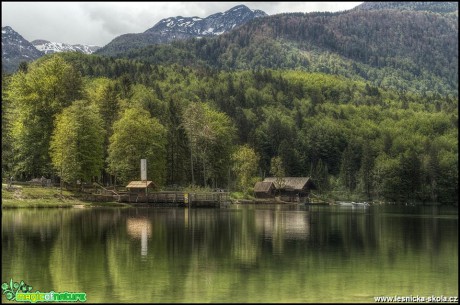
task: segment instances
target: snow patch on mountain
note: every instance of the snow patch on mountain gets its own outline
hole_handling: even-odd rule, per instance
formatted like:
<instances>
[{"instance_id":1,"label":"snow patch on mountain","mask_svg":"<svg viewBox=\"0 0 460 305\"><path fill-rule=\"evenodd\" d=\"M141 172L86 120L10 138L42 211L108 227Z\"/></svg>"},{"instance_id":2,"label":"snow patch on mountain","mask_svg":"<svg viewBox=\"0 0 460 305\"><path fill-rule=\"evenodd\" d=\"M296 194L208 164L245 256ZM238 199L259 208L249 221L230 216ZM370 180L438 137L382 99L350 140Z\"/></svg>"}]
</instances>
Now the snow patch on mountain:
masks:
<instances>
[{"instance_id":1,"label":"snow patch on mountain","mask_svg":"<svg viewBox=\"0 0 460 305\"><path fill-rule=\"evenodd\" d=\"M100 47L92 45L83 45L79 44L73 45L68 44L59 42L52 42L45 40L35 40L30 42L39 50L46 54L49 54L63 52L77 52L87 54L91 54L98 50Z\"/></svg>"},{"instance_id":2,"label":"snow patch on mountain","mask_svg":"<svg viewBox=\"0 0 460 305\"><path fill-rule=\"evenodd\" d=\"M195 16L193 17L185 17L181 16L173 17L169 17L161 20L153 27L144 32L147 33L159 33L163 36L171 35L171 37L175 34L179 33L183 34L184 38L189 36L198 38L202 36L213 36L220 35L255 18L267 16L267 14L260 10L254 10L250 9L244 5L239 5L222 13L223 12L216 13L205 18Z\"/></svg>"}]
</instances>

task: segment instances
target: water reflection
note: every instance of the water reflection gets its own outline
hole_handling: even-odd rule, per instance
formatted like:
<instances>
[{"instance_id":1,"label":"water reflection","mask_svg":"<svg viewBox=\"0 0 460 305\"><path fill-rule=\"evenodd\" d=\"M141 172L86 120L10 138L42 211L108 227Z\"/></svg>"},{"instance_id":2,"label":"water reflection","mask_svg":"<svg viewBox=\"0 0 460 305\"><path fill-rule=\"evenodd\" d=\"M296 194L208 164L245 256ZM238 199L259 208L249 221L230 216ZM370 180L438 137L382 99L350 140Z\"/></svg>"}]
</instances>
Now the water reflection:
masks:
<instances>
[{"instance_id":1,"label":"water reflection","mask_svg":"<svg viewBox=\"0 0 460 305\"><path fill-rule=\"evenodd\" d=\"M148 238L150 238L152 234L152 230L149 219L144 218L128 218L126 221L127 231L130 236L137 239L141 239L141 255L146 256L148 252Z\"/></svg>"},{"instance_id":2,"label":"water reflection","mask_svg":"<svg viewBox=\"0 0 460 305\"><path fill-rule=\"evenodd\" d=\"M310 221L308 212L290 212L280 211L258 210L255 213L255 221L257 230L261 231L265 239L271 240L278 237L283 240L288 239L308 239L310 232Z\"/></svg>"},{"instance_id":3,"label":"water reflection","mask_svg":"<svg viewBox=\"0 0 460 305\"><path fill-rule=\"evenodd\" d=\"M23 280L40 291L86 291L89 302L350 302L356 301L371 302L374 295L417 294L458 295L458 215L456 210L394 207L357 209L340 207L264 206L240 206L223 209L146 208L2 210L2 282L8 279ZM139 289L144 292L139 299Z\"/></svg>"}]
</instances>

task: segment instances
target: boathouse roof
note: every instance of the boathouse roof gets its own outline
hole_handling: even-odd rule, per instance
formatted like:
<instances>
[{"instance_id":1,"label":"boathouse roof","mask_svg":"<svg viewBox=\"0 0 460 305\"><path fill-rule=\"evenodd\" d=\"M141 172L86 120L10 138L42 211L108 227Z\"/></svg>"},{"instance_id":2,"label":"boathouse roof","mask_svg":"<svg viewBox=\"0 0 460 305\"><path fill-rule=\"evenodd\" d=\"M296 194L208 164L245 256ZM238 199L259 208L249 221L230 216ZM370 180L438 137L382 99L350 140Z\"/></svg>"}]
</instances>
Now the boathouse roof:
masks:
<instances>
[{"instance_id":1,"label":"boathouse roof","mask_svg":"<svg viewBox=\"0 0 460 305\"><path fill-rule=\"evenodd\" d=\"M257 182L254 187L254 192L269 192L271 188L275 189L273 182Z\"/></svg>"},{"instance_id":2,"label":"boathouse roof","mask_svg":"<svg viewBox=\"0 0 460 305\"><path fill-rule=\"evenodd\" d=\"M284 177L282 178L283 184L283 189L301 190L306 188L310 189L314 189L316 188L312 181L311 181L310 177ZM267 177L269 178L265 178L263 182L272 183L276 184L276 182L278 178L274 177Z\"/></svg>"}]
</instances>

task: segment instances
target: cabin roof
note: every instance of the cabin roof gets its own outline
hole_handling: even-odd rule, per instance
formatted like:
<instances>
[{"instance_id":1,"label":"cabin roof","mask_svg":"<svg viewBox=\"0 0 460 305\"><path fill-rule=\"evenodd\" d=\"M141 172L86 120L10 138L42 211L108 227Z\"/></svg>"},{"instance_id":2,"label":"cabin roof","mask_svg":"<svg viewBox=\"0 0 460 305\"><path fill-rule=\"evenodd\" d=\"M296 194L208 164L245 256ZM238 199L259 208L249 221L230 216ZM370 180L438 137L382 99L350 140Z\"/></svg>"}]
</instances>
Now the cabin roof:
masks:
<instances>
[{"instance_id":1,"label":"cabin roof","mask_svg":"<svg viewBox=\"0 0 460 305\"><path fill-rule=\"evenodd\" d=\"M283 189L287 189L300 190L304 189L307 185L308 183L309 188L316 188L312 181L311 181L310 177L282 177L284 185ZM277 177L267 177L269 178L265 178L263 182L275 183L277 179Z\"/></svg>"},{"instance_id":2,"label":"cabin roof","mask_svg":"<svg viewBox=\"0 0 460 305\"><path fill-rule=\"evenodd\" d=\"M269 192L272 187L274 188L274 186L273 182L257 182L254 187L254 192Z\"/></svg>"},{"instance_id":3,"label":"cabin roof","mask_svg":"<svg viewBox=\"0 0 460 305\"><path fill-rule=\"evenodd\" d=\"M147 187L154 188L155 186L155 185L153 181L132 181L125 187L128 188L149 188Z\"/></svg>"}]
</instances>

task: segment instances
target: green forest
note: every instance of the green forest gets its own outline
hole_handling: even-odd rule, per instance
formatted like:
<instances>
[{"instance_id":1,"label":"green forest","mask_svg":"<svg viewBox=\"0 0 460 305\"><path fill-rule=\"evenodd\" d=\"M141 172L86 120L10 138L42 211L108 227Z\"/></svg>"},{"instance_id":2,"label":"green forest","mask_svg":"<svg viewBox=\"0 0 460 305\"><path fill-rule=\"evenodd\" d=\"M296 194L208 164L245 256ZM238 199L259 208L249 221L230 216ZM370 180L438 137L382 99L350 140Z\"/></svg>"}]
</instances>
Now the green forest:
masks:
<instances>
[{"instance_id":1,"label":"green forest","mask_svg":"<svg viewBox=\"0 0 460 305\"><path fill-rule=\"evenodd\" d=\"M289 13L270 16L266 18L257 18L234 30L216 37L174 41L169 44L152 44L145 32L138 40L128 39L132 36L121 36L96 52L100 55L135 59L159 65L179 64L184 66L207 67L220 70L287 69L341 75L353 80L366 81L375 86L394 90L458 96L458 7L455 13L434 13L411 11L387 10L354 10L345 12Z\"/></svg>"},{"instance_id":2,"label":"green forest","mask_svg":"<svg viewBox=\"0 0 460 305\"><path fill-rule=\"evenodd\" d=\"M394 202L437 202L455 205L458 201L458 96L390 89L385 89L363 81L317 72L261 68L245 70L226 70L195 66L188 67L172 63L155 64L142 61L72 53L63 53L56 55L48 55L30 64L22 63L17 73L2 76L2 176L25 181L42 176L73 185L79 180L86 183L98 182L105 185L123 185L140 177L140 159L147 159L148 177L162 189L194 186L225 189L251 197L254 182L276 174L274 169L281 170L285 176L310 176L317 186L316 193L327 198L340 199L382 200Z\"/></svg>"}]
</instances>

